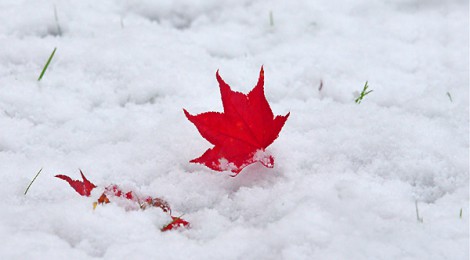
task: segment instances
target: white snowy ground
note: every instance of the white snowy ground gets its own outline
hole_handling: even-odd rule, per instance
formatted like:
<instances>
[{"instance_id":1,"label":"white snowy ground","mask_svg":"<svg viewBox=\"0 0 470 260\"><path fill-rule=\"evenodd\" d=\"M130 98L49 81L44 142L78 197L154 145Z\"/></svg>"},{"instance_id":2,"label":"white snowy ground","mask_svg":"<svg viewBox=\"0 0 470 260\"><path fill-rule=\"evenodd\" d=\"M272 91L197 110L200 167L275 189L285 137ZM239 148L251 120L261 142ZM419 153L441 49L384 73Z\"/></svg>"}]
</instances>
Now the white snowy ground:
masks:
<instances>
[{"instance_id":1,"label":"white snowy ground","mask_svg":"<svg viewBox=\"0 0 470 260\"><path fill-rule=\"evenodd\" d=\"M0 259L405 259L469 259L469 68L468 1L409 0L233 1L153 1L33 1L1 0L0 9ZM266 94L275 114L292 113L279 137L268 149L276 158L274 170L256 164L248 167L236 178L187 162L211 147L184 116L182 107L193 113L222 109L215 72L219 68L222 76L236 90L245 92L254 87L262 64L266 71ZM192 225L192 229L162 233L158 231L170 218L160 210L126 211L114 203L92 210L92 202L100 195L95 192L91 198L80 197L64 182L52 177L60 173L79 179L79 167L97 185L120 184L145 194L162 197L169 201L176 215L182 214ZM359 106L353 100L367 80L372 91ZM59 48L42 81L36 79L54 47ZM42 166L43 170L25 197L24 189ZM416 200L422 222L417 220Z\"/></svg>"}]
</instances>

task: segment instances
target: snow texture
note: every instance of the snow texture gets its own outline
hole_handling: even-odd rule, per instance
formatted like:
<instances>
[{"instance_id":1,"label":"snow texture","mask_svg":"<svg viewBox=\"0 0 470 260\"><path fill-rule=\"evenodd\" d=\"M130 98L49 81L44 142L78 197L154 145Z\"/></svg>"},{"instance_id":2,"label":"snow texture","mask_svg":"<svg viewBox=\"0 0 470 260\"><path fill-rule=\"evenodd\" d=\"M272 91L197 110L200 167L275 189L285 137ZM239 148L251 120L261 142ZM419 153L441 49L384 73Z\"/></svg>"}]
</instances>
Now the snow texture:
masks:
<instances>
[{"instance_id":1,"label":"snow texture","mask_svg":"<svg viewBox=\"0 0 470 260\"><path fill-rule=\"evenodd\" d=\"M453 259L469 259L469 45L468 0L296 1L209 0L115 1L1 0L0 5L0 143L0 259ZM292 113L279 137L267 150L276 158L275 168L269 170L259 163L248 166L236 178L187 162L211 146L184 116L183 107L195 113L222 109L215 73L217 69L234 90L246 93L255 85L261 64L265 69L265 92L275 114ZM183 215L192 225L191 229L161 233L159 229L170 221L170 217L157 208L143 211L127 211L116 203L91 209L98 195L95 191L90 198L80 197L63 181L52 177L60 173L79 179L79 167L92 182L102 187L114 183L140 193L163 198L169 202L176 216ZM354 101L366 81L373 91L358 105ZM42 80L37 79L54 46L58 49ZM42 171L25 197L24 190L41 167Z\"/></svg>"}]
</instances>

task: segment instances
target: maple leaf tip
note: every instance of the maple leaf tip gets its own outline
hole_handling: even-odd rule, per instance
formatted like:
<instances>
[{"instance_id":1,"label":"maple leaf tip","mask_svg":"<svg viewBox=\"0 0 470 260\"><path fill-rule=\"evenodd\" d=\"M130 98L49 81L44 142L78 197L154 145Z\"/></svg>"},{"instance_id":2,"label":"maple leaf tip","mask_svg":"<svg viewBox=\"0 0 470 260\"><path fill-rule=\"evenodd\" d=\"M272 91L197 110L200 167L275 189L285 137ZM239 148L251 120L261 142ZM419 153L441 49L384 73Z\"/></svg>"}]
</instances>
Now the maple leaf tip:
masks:
<instances>
[{"instance_id":1,"label":"maple leaf tip","mask_svg":"<svg viewBox=\"0 0 470 260\"><path fill-rule=\"evenodd\" d=\"M183 109L185 115L188 120L194 124L195 124L194 120L196 116L189 113L187 110Z\"/></svg>"},{"instance_id":2,"label":"maple leaf tip","mask_svg":"<svg viewBox=\"0 0 470 260\"><path fill-rule=\"evenodd\" d=\"M72 181L72 179L68 176L60 174L59 175L55 175L54 177L64 180L68 182Z\"/></svg>"},{"instance_id":3,"label":"maple leaf tip","mask_svg":"<svg viewBox=\"0 0 470 260\"><path fill-rule=\"evenodd\" d=\"M216 78L219 84L219 86L221 89L222 92L222 88L226 88L230 89L230 87L222 78L219 73L219 70L217 70L216 74Z\"/></svg>"},{"instance_id":4,"label":"maple leaf tip","mask_svg":"<svg viewBox=\"0 0 470 260\"><path fill-rule=\"evenodd\" d=\"M188 119L192 116L187 110L183 108L184 113L185 115Z\"/></svg>"},{"instance_id":5,"label":"maple leaf tip","mask_svg":"<svg viewBox=\"0 0 470 260\"><path fill-rule=\"evenodd\" d=\"M250 91L249 95L252 95L250 94L256 90L254 89L264 89L264 69L262 65L260 71L258 81L254 88ZM264 90L262 90L263 92L263 96L264 94Z\"/></svg>"},{"instance_id":6,"label":"maple leaf tip","mask_svg":"<svg viewBox=\"0 0 470 260\"><path fill-rule=\"evenodd\" d=\"M198 159L200 158L196 158L191 160L190 159L190 163L199 163Z\"/></svg>"},{"instance_id":7,"label":"maple leaf tip","mask_svg":"<svg viewBox=\"0 0 470 260\"><path fill-rule=\"evenodd\" d=\"M97 187L87 179L83 173L81 169L79 169L80 171L81 176L84 183L87 183L92 184L90 185Z\"/></svg>"}]
</instances>

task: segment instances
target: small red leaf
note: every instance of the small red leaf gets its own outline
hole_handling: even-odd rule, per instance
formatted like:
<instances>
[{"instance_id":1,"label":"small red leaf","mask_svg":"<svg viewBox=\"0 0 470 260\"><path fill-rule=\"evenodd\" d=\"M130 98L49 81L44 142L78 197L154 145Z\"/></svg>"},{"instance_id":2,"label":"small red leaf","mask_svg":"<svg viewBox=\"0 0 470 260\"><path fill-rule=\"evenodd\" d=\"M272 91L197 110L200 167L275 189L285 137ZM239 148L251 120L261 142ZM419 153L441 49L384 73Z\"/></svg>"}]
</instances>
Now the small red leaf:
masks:
<instances>
[{"instance_id":1,"label":"small red leaf","mask_svg":"<svg viewBox=\"0 0 470 260\"><path fill-rule=\"evenodd\" d=\"M69 176L63 175L56 175L55 177L59 178L68 182L71 187L78 193L82 196L90 196L91 192L96 186L87 179L84 175L80 169L81 178L82 176L83 181L76 180L72 180Z\"/></svg>"},{"instance_id":2,"label":"small red leaf","mask_svg":"<svg viewBox=\"0 0 470 260\"><path fill-rule=\"evenodd\" d=\"M274 164L274 158L265 152L265 149L277 138L289 115L289 113L284 116L277 116L275 117L264 94L264 71L262 66L257 85L248 94L232 91L229 85L224 82L217 71L216 76L220 88L222 101L224 109L224 113L214 112L208 112L196 115L192 115L184 110L186 116L197 128L202 137L214 145L214 147L206 151L201 157L191 160L190 162L203 164L212 169L218 171L231 171L237 174L245 167L256 162L260 162L267 167L272 168Z\"/></svg>"},{"instance_id":3,"label":"small red leaf","mask_svg":"<svg viewBox=\"0 0 470 260\"><path fill-rule=\"evenodd\" d=\"M162 228L161 231L163 232L179 228L188 228L190 225L190 223L179 217L170 216L172 217L172 222L171 222Z\"/></svg>"},{"instance_id":4,"label":"small red leaf","mask_svg":"<svg viewBox=\"0 0 470 260\"><path fill-rule=\"evenodd\" d=\"M107 194L103 193L102 194L97 201L98 204L106 204L110 203L110 201L106 195Z\"/></svg>"}]
</instances>

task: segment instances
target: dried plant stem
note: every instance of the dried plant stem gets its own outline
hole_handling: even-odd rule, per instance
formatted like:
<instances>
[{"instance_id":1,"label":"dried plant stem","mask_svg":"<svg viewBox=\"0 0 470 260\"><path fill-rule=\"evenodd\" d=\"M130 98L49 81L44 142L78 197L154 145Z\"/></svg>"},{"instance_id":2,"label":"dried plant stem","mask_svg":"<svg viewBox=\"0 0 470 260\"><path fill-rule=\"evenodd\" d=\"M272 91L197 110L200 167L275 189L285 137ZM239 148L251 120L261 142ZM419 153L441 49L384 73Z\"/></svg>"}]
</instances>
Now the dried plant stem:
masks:
<instances>
[{"instance_id":1,"label":"dried plant stem","mask_svg":"<svg viewBox=\"0 0 470 260\"><path fill-rule=\"evenodd\" d=\"M31 186L36 179L39 175L41 172L43 168L41 168L30 183L26 189L24 193L24 195L26 195Z\"/></svg>"}]
</instances>

